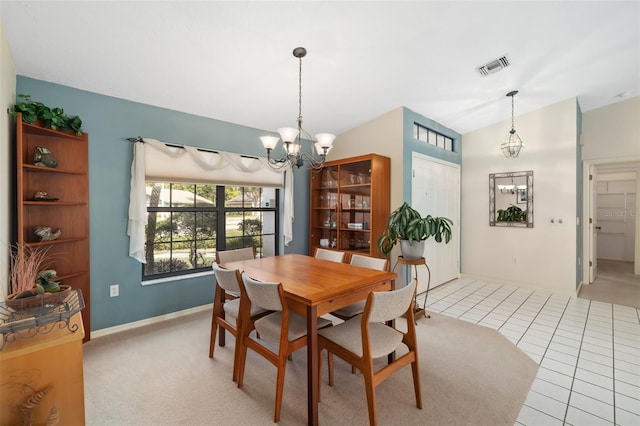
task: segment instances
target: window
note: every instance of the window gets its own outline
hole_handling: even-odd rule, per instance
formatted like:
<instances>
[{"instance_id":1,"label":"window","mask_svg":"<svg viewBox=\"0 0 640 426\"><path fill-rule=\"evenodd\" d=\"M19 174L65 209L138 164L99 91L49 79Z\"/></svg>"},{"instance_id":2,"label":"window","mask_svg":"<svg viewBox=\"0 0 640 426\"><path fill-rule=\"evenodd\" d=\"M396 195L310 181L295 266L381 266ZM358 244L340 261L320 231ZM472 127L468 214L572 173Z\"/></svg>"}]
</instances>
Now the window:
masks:
<instances>
[{"instance_id":1,"label":"window","mask_svg":"<svg viewBox=\"0 0 640 426\"><path fill-rule=\"evenodd\" d=\"M147 215L145 254L146 264L143 265L143 280L155 279L170 276L209 271L217 250L223 250L254 246L258 256L270 256L279 254L277 241L279 212L278 201L279 190L274 188L161 182L146 182Z\"/></svg>"},{"instance_id":2,"label":"window","mask_svg":"<svg viewBox=\"0 0 640 426\"><path fill-rule=\"evenodd\" d=\"M418 124L414 122L414 138L442 149L453 152L453 139L440 133L434 131Z\"/></svg>"}]
</instances>

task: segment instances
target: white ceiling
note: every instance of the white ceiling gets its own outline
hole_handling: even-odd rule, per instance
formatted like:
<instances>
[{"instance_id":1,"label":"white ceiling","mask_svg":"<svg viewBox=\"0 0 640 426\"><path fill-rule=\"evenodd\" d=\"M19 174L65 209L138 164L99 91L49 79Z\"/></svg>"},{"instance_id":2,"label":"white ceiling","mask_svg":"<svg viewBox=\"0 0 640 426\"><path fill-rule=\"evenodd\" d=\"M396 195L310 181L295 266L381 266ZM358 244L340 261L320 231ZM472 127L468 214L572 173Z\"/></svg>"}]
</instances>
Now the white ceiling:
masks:
<instances>
[{"instance_id":1,"label":"white ceiling","mask_svg":"<svg viewBox=\"0 0 640 426\"><path fill-rule=\"evenodd\" d=\"M298 111L298 60L292 56L293 47L304 46L309 51L303 62L302 86L304 126L311 135L320 132L340 133L403 105L462 134L510 118L511 104L505 93L516 89L515 110L517 115L576 96L583 112L622 100L616 95L627 91L632 97L640 95L640 1L574 1L439 1L386 2L374 1L273 2L259 1L111 1L0 1L0 15L17 74L106 95L264 129L294 126ZM475 68L506 54L513 65L493 75L482 77Z\"/></svg>"}]
</instances>

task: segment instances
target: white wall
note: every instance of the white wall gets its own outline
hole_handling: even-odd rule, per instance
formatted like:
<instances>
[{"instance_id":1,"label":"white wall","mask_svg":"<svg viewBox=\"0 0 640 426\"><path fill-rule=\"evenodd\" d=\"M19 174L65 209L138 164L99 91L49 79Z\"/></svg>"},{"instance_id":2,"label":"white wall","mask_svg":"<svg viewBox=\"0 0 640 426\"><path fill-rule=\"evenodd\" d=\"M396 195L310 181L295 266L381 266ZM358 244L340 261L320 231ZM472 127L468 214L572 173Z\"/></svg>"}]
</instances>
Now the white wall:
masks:
<instances>
[{"instance_id":1,"label":"white wall","mask_svg":"<svg viewBox=\"0 0 640 426\"><path fill-rule=\"evenodd\" d=\"M582 137L583 149L582 160L605 160L636 161L640 159L640 95L636 97L583 113Z\"/></svg>"},{"instance_id":2,"label":"white wall","mask_svg":"<svg viewBox=\"0 0 640 426\"><path fill-rule=\"evenodd\" d=\"M10 50L0 22L0 149L0 199L7 200L12 200L11 184L13 181L11 173L14 162L11 153L11 149L13 118L4 112L15 103L16 75ZM0 300L4 300L8 287L8 265L7 261L10 238L9 232L10 226L9 220L12 203L0 203Z\"/></svg>"},{"instance_id":3,"label":"white wall","mask_svg":"<svg viewBox=\"0 0 640 426\"><path fill-rule=\"evenodd\" d=\"M575 97L515 118L515 128L526 144L518 159L505 159L499 148L510 130L510 120L506 121L463 135L462 142L462 184L461 193L462 215L461 271L463 275L489 279L521 286L575 296L576 270L576 206L577 104ZM533 196L534 228L489 227L489 206L488 179L490 173L523 171L534 170L534 191ZM551 217L563 219L563 225L550 225Z\"/></svg>"},{"instance_id":4,"label":"white wall","mask_svg":"<svg viewBox=\"0 0 640 426\"><path fill-rule=\"evenodd\" d=\"M402 204L402 196L403 186L402 177L403 163L402 159L403 151L403 108L401 107L390 111L359 126L337 136L333 147L328 155L328 160L338 159L373 153L389 157L391 161L391 192L390 196L392 209Z\"/></svg>"}]
</instances>

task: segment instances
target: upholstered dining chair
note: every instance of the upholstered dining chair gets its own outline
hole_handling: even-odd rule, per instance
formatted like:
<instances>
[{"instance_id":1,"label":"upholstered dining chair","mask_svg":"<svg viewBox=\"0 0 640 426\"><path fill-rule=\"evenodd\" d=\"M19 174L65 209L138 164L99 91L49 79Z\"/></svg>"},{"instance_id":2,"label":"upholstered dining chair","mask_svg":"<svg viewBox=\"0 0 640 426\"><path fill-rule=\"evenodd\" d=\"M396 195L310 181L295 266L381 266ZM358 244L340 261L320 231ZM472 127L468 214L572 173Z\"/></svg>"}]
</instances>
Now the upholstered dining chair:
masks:
<instances>
[{"instance_id":1,"label":"upholstered dining chair","mask_svg":"<svg viewBox=\"0 0 640 426\"><path fill-rule=\"evenodd\" d=\"M215 256L215 261L217 264L237 261L255 259L256 256L255 247L247 247L243 248L220 251L216 251ZM225 290L224 295L225 300L239 298L240 294L238 289L238 291ZM223 326L219 326L219 333L218 337L220 346L225 346L225 335ZM214 350L210 349L210 356L211 358ZM224 310L222 313L222 320L225 316Z\"/></svg>"},{"instance_id":2,"label":"upholstered dining chair","mask_svg":"<svg viewBox=\"0 0 640 426\"><path fill-rule=\"evenodd\" d=\"M222 269L215 262L212 266L216 280L211 329L209 357L213 359L214 355L216 333L219 327L222 334L226 330L232 334L236 339L234 354L233 380L237 381L237 356L239 347L238 340L240 326L239 324L240 316L239 314L241 298L226 299L225 294L227 292L241 294L241 276L239 270ZM252 305L249 312L249 317L255 319L268 313L269 312ZM224 347L224 339L220 345Z\"/></svg>"},{"instance_id":3,"label":"upholstered dining chair","mask_svg":"<svg viewBox=\"0 0 640 426\"><path fill-rule=\"evenodd\" d=\"M345 253L341 251L331 250L320 248L315 249L314 257L318 258L332 261L337 262L344 262Z\"/></svg>"},{"instance_id":4,"label":"upholstered dining chair","mask_svg":"<svg viewBox=\"0 0 640 426\"><path fill-rule=\"evenodd\" d=\"M318 330L318 351L326 349L330 354L334 354L360 370L363 374L367 400L369 421L372 426L377 424L375 387L404 366L411 365L412 369L415 397L417 408L422 409L422 399L419 373L417 347L413 309L413 301L416 285L413 281L408 285L397 290L385 292L373 292L368 295L363 314L333 327ZM387 356L400 348L403 344L407 347L407 352L376 372L373 368L373 360ZM408 331L404 332L386 324L386 322L398 318L404 314ZM333 386L333 358L329 355L329 385Z\"/></svg>"},{"instance_id":5,"label":"upholstered dining chair","mask_svg":"<svg viewBox=\"0 0 640 426\"><path fill-rule=\"evenodd\" d=\"M350 264L357 266L384 271L388 271L389 267L389 261L385 258L377 258L363 255L353 254L350 260ZM365 301L361 301L332 312L331 314L345 321L363 312L364 311Z\"/></svg>"},{"instance_id":6,"label":"upholstered dining chair","mask_svg":"<svg viewBox=\"0 0 640 426\"><path fill-rule=\"evenodd\" d=\"M289 310L281 283L260 282L252 279L243 272L242 276L243 286L241 286L241 306L240 310L242 329L242 337L240 349L238 355L238 376L237 385L239 389L243 386L247 349L250 348L273 364L277 369L274 422L279 422L282 403L282 399L287 359L290 354L306 346L306 319L299 315ZM250 319L246 306L250 303L268 311L275 311L254 321ZM250 334L254 329L260 333L261 340L272 342L278 345L277 353L251 338ZM330 321L318 317L318 329L331 325Z\"/></svg>"}]
</instances>

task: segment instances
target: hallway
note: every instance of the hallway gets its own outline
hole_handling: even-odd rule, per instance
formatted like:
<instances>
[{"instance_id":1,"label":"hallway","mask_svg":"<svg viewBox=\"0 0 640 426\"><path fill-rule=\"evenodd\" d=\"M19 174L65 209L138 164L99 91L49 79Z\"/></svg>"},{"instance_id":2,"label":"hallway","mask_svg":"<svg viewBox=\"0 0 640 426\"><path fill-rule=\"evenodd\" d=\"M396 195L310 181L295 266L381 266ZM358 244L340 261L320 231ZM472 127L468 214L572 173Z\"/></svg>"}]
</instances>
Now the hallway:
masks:
<instances>
[{"instance_id":1,"label":"hallway","mask_svg":"<svg viewBox=\"0 0 640 426\"><path fill-rule=\"evenodd\" d=\"M640 275L633 275L633 262L629 262L612 260L598 259L597 266L597 277L593 284L582 286L578 295L579 298L588 299L596 301L640 308Z\"/></svg>"}]
</instances>

